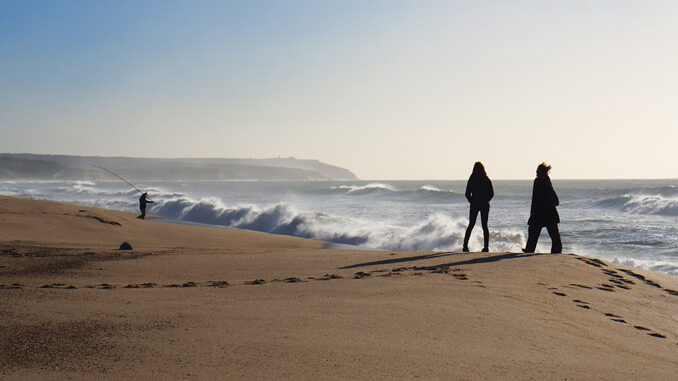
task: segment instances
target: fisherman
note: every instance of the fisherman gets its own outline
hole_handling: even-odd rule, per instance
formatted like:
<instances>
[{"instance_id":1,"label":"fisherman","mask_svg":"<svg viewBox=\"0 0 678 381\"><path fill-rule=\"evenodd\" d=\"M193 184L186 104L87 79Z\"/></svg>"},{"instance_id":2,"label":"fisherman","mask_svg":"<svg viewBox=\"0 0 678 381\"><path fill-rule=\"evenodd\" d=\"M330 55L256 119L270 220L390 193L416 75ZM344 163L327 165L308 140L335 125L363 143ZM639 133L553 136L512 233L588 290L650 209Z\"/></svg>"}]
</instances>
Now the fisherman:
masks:
<instances>
[{"instance_id":1,"label":"fisherman","mask_svg":"<svg viewBox=\"0 0 678 381\"><path fill-rule=\"evenodd\" d=\"M141 219L145 219L146 211L146 207L147 203L154 203L154 201L147 199L147 192L143 192L139 200L139 206L141 213L137 218Z\"/></svg>"}]
</instances>

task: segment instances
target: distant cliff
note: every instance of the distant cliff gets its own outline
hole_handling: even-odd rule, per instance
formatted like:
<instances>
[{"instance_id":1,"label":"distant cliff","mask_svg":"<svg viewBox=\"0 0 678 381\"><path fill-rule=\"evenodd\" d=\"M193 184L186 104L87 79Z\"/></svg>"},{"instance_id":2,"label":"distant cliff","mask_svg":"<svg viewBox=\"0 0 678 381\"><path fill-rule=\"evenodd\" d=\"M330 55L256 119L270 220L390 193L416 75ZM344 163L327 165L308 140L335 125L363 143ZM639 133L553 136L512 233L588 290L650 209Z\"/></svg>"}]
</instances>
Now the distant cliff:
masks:
<instances>
[{"instance_id":1,"label":"distant cliff","mask_svg":"<svg viewBox=\"0 0 678 381\"><path fill-rule=\"evenodd\" d=\"M23 154L0 154L0 179L7 180L37 179L48 180L91 180L108 179L112 176L94 166L102 166L130 180L300 180L353 180L357 178L353 173L346 169L326 164L316 160L302 160L291 158L253 159L201 159L179 158L173 159L52 155Z\"/></svg>"}]
</instances>

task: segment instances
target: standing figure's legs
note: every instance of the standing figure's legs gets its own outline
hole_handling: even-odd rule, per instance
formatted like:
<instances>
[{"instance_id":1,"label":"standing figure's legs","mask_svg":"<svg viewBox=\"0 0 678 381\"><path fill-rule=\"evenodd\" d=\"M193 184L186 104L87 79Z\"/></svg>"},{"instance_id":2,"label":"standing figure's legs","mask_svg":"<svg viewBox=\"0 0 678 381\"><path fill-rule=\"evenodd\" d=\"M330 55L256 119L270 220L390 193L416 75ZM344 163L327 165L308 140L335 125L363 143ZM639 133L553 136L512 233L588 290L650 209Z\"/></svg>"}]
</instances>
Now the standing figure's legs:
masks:
<instances>
[{"instance_id":1,"label":"standing figure's legs","mask_svg":"<svg viewBox=\"0 0 678 381\"><path fill-rule=\"evenodd\" d=\"M469 251L468 246L468 241L469 241L472 230L476 222L479 209L471 204L469 216L469 224L466 231L464 239L463 247L462 251L467 252Z\"/></svg>"},{"instance_id":2,"label":"standing figure's legs","mask_svg":"<svg viewBox=\"0 0 678 381\"><path fill-rule=\"evenodd\" d=\"M526 248L522 252L529 253L534 253L536 248L537 242L541 232L542 226L535 224L529 226L528 231L528 238Z\"/></svg>"},{"instance_id":3,"label":"standing figure's legs","mask_svg":"<svg viewBox=\"0 0 678 381\"><path fill-rule=\"evenodd\" d=\"M547 225L547 230L552 240L551 253L562 253L562 244L560 235L558 227L558 225L554 223L554 224Z\"/></svg>"},{"instance_id":4,"label":"standing figure's legs","mask_svg":"<svg viewBox=\"0 0 678 381\"><path fill-rule=\"evenodd\" d=\"M141 212L141 216L140 214L137 218L141 219L145 219L145 216L146 212L145 207L141 208L140 207Z\"/></svg>"},{"instance_id":5,"label":"standing figure's legs","mask_svg":"<svg viewBox=\"0 0 678 381\"><path fill-rule=\"evenodd\" d=\"M489 211L489 207L485 207L487 208L484 208L480 211L481 215L481 220L484 237L484 246L482 250L484 252L489 252L489 230L488 225Z\"/></svg>"}]
</instances>

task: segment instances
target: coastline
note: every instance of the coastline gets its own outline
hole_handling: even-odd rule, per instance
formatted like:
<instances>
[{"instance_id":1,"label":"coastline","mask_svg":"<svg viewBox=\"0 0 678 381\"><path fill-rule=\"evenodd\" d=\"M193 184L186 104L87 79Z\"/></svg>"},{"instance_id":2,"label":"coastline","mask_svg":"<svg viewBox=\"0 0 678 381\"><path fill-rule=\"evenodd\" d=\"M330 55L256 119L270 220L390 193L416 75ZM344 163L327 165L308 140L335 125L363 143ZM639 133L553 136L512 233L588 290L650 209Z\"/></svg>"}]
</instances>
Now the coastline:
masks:
<instances>
[{"instance_id":1,"label":"coastline","mask_svg":"<svg viewBox=\"0 0 678 381\"><path fill-rule=\"evenodd\" d=\"M149 379L184 378L331 378L384 379L389 378L538 379L664 379L672 377L678 364L678 280L672 276L573 255L499 253L413 252L329 249L326 242L263 233L136 219L136 213L0 196L0 299L6 311L0 319L0 373L5 379L40 378L118 379L142 376ZM116 250L124 240L132 244L133 251Z\"/></svg>"}]
</instances>

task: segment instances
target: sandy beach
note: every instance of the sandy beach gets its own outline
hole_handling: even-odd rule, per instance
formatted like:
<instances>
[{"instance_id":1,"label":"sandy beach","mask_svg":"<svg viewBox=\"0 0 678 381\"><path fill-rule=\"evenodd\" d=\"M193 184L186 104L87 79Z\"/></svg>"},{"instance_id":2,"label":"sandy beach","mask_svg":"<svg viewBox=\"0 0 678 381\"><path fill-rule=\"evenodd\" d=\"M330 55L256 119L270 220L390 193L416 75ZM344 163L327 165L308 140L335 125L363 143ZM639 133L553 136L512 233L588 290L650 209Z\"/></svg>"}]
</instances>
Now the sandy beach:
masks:
<instances>
[{"instance_id":1,"label":"sandy beach","mask_svg":"<svg viewBox=\"0 0 678 381\"><path fill-rule=\"evenodd\" d=\"M134 213L0 196L0 379L487 379L546 380L673 379L678 368L678 278L570 254L543 254L373 251L328 249L325 242L253 232L165 223L152 218L139 221ZM125 240L135 248L129 251L116 250Z\"/></svg>"}]
</instances>

